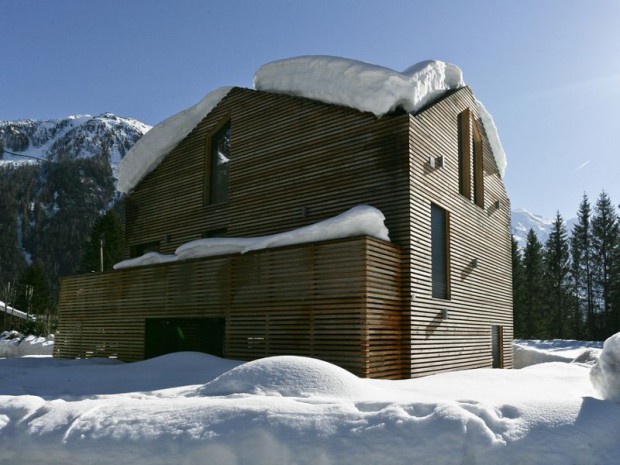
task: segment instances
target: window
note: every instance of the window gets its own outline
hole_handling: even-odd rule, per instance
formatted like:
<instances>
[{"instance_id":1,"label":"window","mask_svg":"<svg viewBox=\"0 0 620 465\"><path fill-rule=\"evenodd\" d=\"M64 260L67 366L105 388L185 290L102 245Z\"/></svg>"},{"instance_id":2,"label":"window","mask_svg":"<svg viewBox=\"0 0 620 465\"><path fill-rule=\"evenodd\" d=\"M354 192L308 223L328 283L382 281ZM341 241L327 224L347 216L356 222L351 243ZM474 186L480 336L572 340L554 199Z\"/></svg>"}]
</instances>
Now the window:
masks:
<instances>
[{"instance_id":1,"label":"window","mask_svg":"<svg viewBox=\"0 0 620 465\"><path fill-rule=\"evenodd\" d=\"M431 241L432 295L433 298L449 299L450 286L449 285L449 215L447 211L435 204L431 204Z\"/></svg>"},{"instance_id":2,"label":"window","mask_svg":"<svg viewBox=\"0 0 620 465\"><path fill-rule=\"evenodd\" d=\"M130 257L132 258L139 257L147 253L152 252L160 252L160 241L154 241L146 243L134 245L130 247Z\"/></svg>"},{"instance_id":3,"label":"window","mask_svg":"<svg viewBox=\"0 0 620 465\"><path fill-rule=\"evenodd\" d=\"M481 134L478 126L478 122L472 118L471 111L468 108L458 115L458 150L459 190L460 194L472 201L472 167L473 169L473 202L484 209L483 163L483 147Z\"/></svg>"},{"instance_id":4,"label":"window","mask_svg":"<svg viewBox=\"0 0 620 465\"><path fill-rule=\"evenodd\" d=\"M220 229L215 229L204 232L201 236L203 238L223 238L228 237L227 228L218 228Z\"/></svg>"},{"instance_id":5,"label":"window","mask_svg":"<svg viewBox=\"0 0 620 465\"><path fill-rule=\"evenodd\" d=\"M471 198L471 137L470 112L468 108L458 115L458 146L459 155L458 159L459 177L459 193L469 199Z\"/></svg>"},{"instance_id":6,"label":"window","mask_svg":"<svg viewBox=\"0 0 620 465\"><path fill-rule=\"evenodd\" d=\"M491 329L491 333L492 359L492 368L504 368L503 351L503 327L494 325Z\"/></svg>"},{"instance_id":7,"label":"window","mask_svg":"<svg viewBox=\"0 0 620 465\"><path fill-rule=\"evenodd\" d=\"M228 201L228 182L230 151L231 129L230 121L227 121L224 125L220 127L209 140L207 145L208 151L207 170L206 179L208 184L205 190L207 204L216 204Z\"/></svg>"}]
</instances>

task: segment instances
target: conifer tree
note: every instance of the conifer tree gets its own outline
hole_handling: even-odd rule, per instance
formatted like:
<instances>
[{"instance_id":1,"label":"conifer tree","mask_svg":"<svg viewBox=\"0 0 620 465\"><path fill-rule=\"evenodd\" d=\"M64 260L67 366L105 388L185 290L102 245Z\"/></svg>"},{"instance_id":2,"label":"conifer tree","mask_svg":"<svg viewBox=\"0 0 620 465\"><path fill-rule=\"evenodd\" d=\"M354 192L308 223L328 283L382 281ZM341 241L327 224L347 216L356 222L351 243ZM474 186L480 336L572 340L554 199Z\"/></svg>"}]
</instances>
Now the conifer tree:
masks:
<instances>
[{"instance_id":1,"label":"conifer tree","mask_svg":"<svg viewBox=\"0 0 620 465\"><path fill-rule=\"evenodd\" d=\"M593 270L594 295L600 307L601 313L597 326L598 338L607 338L619 329L615 327L612 317L612 298L613 290L618 284L614 281L619 251L619 230L618 217L614 207L608 195L603 191L597 200L595 208L595 213L592 219L592 232Z\"/></svg>"},{"instance_id":2,"label":"conifer tree","mask_svg":"<svg viewBox=\"0 0 620 465\"><path fill-rule=\"evenodd\" d=\"M545 330L545 336L555 338L565 338L569 329L568 319L571 315L568 309L571 301L570 296L570 260L569 247L566 230L563 219L558 210L544 249L544 285L545 289L547 322L549 326Z\"/></svg>"},{"instance_id":3,"label":"conifer tree","mask_svg":"<svg viewBox=\"0 0 620 465\"><path fill-rule=\"evenodd\" d=\"M513 292L513 309L514 333L516 338L522 338L526 337L525 318L525 311L523 299L524 293L524 277L523 262L520 249L519 249L517 240L513 237L512 240L512 270Z\"/></svg>"},{"instance_id":4,"label":"conifer tree","mask_svg":"<svg viewBox=\"0 0 620 465\"><path fill-rule=\"evenodd\" d=\"M575 323L585 321L585 329L581 336L591 340L594 339L594 329L595 311L593 281L592 233L591 222L591 209L587 194L584 193L578 209L577 222L574 226L571 238L571 253L572 263L571 272L573 284L573 290L576 301L576 319Z\"/></svg>"},{"instance_id":5,"label":"conifer tree","mask_svg":"<svg viewBox=\"0 0 620 465\"><path fill-rule=\"evenodd\" d=\"M122 256L124 244L124 239L122 223L119 214L113 209L111 209L97 219L92 229L89 240L85 247L82 270L85 272L100 271L101 267L101 252L103 252L103 271L112 269L113 265L122 260Z\"/></svg>"},{"instance_id":6,"label":"conifer tree","mask_svg":"<svg viewBox=\"0 0 620 465\"><path fill-rule=\"evenodd\" d=\"M526 240L526 245L523 254L524 288L523 293L523 315L524 337L529 338L540 338L542 335L542 329L546 326L545 303L543 276L542 246L532 228L529 230Z\"/></svg>"}]
</instances>

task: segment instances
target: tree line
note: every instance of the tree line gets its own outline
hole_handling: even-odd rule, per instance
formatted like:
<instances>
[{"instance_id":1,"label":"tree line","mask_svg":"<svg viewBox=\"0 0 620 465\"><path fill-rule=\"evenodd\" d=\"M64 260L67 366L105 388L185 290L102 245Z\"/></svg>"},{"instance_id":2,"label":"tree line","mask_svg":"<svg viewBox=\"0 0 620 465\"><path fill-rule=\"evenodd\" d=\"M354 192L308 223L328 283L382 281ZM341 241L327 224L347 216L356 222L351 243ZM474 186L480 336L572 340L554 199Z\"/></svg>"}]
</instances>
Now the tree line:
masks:
<instances>
[{"instance_id":1,"label":"tree line","mask_svg":"<svg viewBox=\"0 0 620 465\"><path fill-rule=\"evenodd\" d=\"M544 244L540 242L533 230L528 231L525 247L520 251L514 238L512 247L513 267L513 301L515 338L538 339L562 338L592 340L603 340L620 330L620 230L618 213L607 193L602 191L593 207L585 193L579 205L576 224L568 232L561 214L557 212L550 234Z\"/></svg>"},{"instance_id":2,"label":"tree line","mask_svg":"<svg viewBox=\"0 0 620 465\"><path fill-rule=\"evenodd\" d=\"M0 329L19 329L26 332L44 334L54 330L60 281L62 277L84 272L99 271L102 247L104 266L106 270L121 259L123 237L120 204L117 200L108 151L104 150L96 157L73 159L65 158L36 164L8 165L0 166L0 300L28 315L21 328L9 328L7 318L0 314Z\"/></svg>"}]
</instances>

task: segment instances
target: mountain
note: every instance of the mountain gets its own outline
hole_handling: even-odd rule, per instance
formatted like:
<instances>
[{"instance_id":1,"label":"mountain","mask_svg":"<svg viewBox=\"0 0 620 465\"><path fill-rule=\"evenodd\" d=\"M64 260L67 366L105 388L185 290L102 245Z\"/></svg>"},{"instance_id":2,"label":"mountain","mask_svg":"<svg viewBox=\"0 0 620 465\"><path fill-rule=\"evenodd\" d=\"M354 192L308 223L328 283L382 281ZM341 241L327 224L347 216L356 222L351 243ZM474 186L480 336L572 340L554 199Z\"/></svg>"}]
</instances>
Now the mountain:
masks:
<instances>
[{"instance_id":1,"label":"mountain","mask_svg":"<svg viewBox=\"0 0 620 465\"><path fill-rule=\"evenodd\" d=\"M533 229L541 243L545 243L550 233L554 220L546 218L540 215L531 213L523 208L517 208L511 211L511 220L512 234L518 242L520 248L524 248L526 244L526 238L530 229ZM565 221L567 232L569 236L577 219L575 217Z\"/></svg>"},{"instance_id":2,"label":"mountain","mask_svg":"<svg viewBox=\"0 0 620 465\"><path fill-rule=\"evenodd\" d=\"M38 276L50 290L54 300L60 277L87 270L81 269L91 230L98 218L114 204L118 197L116 190L116 169L120 160L135 143L150 127L136 120L106 113L96 116L71 116L63 119L43 121L32 120L0 121L0 300L12 301L20 295L5 295L7 288L18 294L33 286L24 280L26 276ZM29 299L33 301L32 290Z\"/></svg>"},{"instance_id":3,"label":"mountain","mask_svg":"<svg viewBox=\"0 0 620 465\"><path fill-rule=\"evenodd\" d=\"M114 172L120 160L140 137L149 130L149 126L135 119L120 117L110 113L104 113L98 116L82 115L53 120L34 120L0 121L0 139L4 152L0 148L0 162L23 162L34 159L45 159L51 161L57 161L63 159L90 158L100 155L104 152L108 152ZM12 154L24 155L18 157Z\"/></svg>"}]
</instances>

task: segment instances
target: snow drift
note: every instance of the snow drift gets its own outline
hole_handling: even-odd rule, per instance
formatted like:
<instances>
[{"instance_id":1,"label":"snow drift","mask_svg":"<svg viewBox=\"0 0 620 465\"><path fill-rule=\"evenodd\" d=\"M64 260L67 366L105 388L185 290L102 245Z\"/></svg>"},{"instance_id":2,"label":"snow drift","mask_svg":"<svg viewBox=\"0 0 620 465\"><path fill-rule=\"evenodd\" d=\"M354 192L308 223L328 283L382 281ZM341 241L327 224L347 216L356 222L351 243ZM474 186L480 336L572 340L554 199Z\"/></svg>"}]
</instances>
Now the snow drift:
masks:
<instances>
[{"instance_id":1,"label":"snow drift","mask_svg":"<svg viewBox=\"0 0 620 465\"><path fill-rule=\"evenodd\" d=\"M618 403L620 403L620 333L617 333L606 340L597 363L590 371L590 378L593 385L596 390L602 398Z\"/></svg>"},{"instance_id":2,"label":"snow drift","mask_svg":"<svg viewBox=\"0 0 620 465\"><path fill-rule=\"evenodd\" d=\"M323 361L305 357L283 356L265 358L246 363L231 370L199 389L198 394L205 396L225 396L235 394L277 395L285 397L342 397L361 396L369 388L362 383L360 379L344 369Z\"/></svg>"},{"instance_id":3,"label":"snow drift","mask_svg":"<svg viewBox=\"0 0 620 465\"><path fill-rule=\"evenodd\" d=\"M123 463L138 465L178 464L182 465L339 464L495 465L500 464L560 465L569 464L607 465L616 462L620 452L620 405L594 398L586 366L562 363L546 363L518 370L481 369L447 373L413 380L391 381L361 379L326 362L298 357L276 357L247 363L237 362L197 353L178 353L129 364L107 359L65 360L46 358L0 359L0 464L28 463L105 465Z\"/></svg>"}]
</instances>

